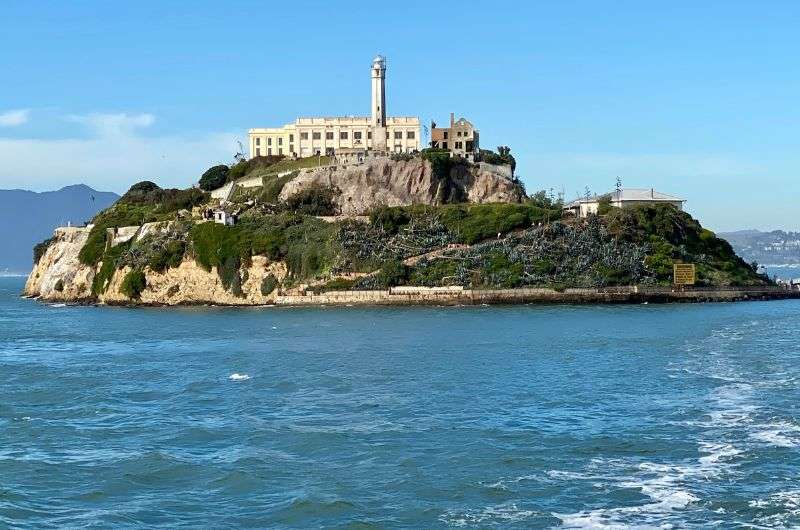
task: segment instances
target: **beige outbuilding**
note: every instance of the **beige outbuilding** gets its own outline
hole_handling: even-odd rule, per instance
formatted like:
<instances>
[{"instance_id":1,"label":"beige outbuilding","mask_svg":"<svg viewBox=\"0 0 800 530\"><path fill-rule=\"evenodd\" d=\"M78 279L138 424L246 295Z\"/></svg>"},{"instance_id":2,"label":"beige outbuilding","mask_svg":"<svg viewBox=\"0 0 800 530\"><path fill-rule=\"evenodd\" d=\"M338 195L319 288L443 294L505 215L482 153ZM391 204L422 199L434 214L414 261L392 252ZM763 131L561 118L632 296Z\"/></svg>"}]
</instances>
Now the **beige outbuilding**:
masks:
<instances>
[{"instance_id":1,"label":"beige outbuilding","mask_svg":"<svg viewBox=\"0 0 800 530\"><path fill-rule=\"evenodd\" d=\"M646 189L627 188L616 190L612 192L585 198L578 199L565 205L564 210L582 219L590 214L597 214L601 203L606 200L611 207L623 208L641 205L662 204L670 204L681 210L686 200L656 191L652 188Z\"/></svg>"}]
</instances>

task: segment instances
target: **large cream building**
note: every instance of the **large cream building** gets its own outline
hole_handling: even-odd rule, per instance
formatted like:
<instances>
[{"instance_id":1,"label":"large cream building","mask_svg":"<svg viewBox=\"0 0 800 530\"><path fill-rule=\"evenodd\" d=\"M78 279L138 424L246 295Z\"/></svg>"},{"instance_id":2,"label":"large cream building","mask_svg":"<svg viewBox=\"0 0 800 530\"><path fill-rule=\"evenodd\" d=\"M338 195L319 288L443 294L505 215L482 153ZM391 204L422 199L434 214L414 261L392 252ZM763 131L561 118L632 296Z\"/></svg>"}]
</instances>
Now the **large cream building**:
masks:
<instances>
[{"instance_id":1,"label":"large cream building","mask_svg":"<svg viewBox=\"0 0 800 530\"><path fill-rule=\"evenodd\" d=\"M255 128L249 130L249 150L251 158L255 156L278 155L305 157L320 154L329 155L356 150L371 150L379 152L398 152L407 153L420 149L420 121L418 117L386 117L385 81L386 59L378 54L372 62L371 71L371 115L367 117L346 116L338 117L299 118L293 123L277 128Z\"/></svg>"}]
</instances>

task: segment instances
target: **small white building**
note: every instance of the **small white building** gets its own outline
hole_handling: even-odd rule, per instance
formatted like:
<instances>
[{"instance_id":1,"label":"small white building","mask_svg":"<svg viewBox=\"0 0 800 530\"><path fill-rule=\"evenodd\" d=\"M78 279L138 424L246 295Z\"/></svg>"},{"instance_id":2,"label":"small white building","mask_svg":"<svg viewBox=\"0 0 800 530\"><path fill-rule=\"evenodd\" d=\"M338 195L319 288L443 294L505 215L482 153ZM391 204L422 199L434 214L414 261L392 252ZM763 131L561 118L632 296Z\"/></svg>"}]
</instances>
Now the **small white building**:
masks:
<instances>
[{"instance_id":1,"label":"small white building","mask_svg":"<svg viewBox=\"0 0 800 530\"><path fill-rule=\"evenodd\" d=\"M213 211L213 216L214 222L218 224L222 224L228 226L232 226L236 224L238 216L234 214L229 213L221 209L217 209Z\"/></svg>"},{"instance_id":2,"label":"small white building","mask_svg":"<svg viewBox=\"0 0 800 530\"><path fill-rule=\"evenodd\" d=\"M584 218L591 214L597 214L601 202L608 201L611 207L622 208L644 205L670 204L682 211L685 200L680 198L656 191L652 188L644 189L629 188L617 190L608 193L587 198L578 199L565 205L564 210L580 218Z\"/></svg>"}]
</instances>

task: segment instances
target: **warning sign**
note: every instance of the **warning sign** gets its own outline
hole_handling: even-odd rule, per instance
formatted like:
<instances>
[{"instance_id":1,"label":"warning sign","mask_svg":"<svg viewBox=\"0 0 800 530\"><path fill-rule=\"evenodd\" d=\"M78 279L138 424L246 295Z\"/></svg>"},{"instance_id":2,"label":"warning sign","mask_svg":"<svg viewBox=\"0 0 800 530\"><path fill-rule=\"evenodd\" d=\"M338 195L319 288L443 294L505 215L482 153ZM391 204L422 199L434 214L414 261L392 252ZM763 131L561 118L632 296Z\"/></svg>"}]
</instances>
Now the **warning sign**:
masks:
<instances>
[{"instance_id":1,"label":"warning sign","mask_svg":"<svg viewBox=\"0 0 800 530\"><path fill-rule=\"evenodd\" d=\"M696 278L696 270L694 264L680 263L676 263L673 265L674 279L674 285L694 285Z\"/></svg>"}]
</instances>

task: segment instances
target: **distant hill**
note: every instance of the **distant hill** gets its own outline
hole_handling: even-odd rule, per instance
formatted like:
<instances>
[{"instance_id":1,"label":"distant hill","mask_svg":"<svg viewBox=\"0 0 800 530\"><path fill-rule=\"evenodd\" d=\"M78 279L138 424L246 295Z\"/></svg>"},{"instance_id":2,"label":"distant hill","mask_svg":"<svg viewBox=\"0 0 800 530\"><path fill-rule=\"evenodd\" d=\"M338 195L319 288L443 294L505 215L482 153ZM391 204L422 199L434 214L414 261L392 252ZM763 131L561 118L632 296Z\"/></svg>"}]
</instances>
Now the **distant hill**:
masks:
<instances>
[{"instance_id":1,"label":"distant hill","mask_svg":"<svg viewBox=\"0 0 800 530\"><path fill-rule=\"evenodd\" d=\"M733 246L735 251L744 259L749 262L756 262L762 265L781 265L800 264L800 232L787 232L780 230L765 232L757 230L743 230L740 231L716 234L721 238L725 239Z\"/></svg>"},{"instance_id":2,"label":"distant hill","mask_svg":"<svg viewBox=\"0 0 800 530\"><path fill-rule=\"evenodd\" d=\"M0 273L28 273L32 267L32 249L35 244L51 236L54 228L69 223L73 225L80 225L93 218L96 213L112 204L120 197L116 194L109 192L99 192L85 185L70 185L57 191L43 192L39 193L25 190L0 190L0 222L4 228L0 232Z\"/></svg>"}]
</instances>

